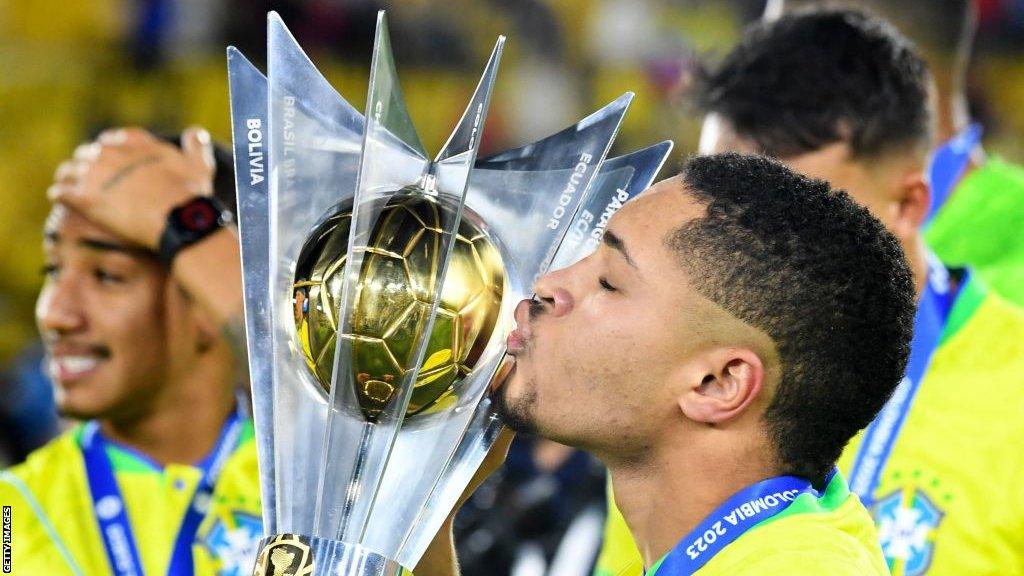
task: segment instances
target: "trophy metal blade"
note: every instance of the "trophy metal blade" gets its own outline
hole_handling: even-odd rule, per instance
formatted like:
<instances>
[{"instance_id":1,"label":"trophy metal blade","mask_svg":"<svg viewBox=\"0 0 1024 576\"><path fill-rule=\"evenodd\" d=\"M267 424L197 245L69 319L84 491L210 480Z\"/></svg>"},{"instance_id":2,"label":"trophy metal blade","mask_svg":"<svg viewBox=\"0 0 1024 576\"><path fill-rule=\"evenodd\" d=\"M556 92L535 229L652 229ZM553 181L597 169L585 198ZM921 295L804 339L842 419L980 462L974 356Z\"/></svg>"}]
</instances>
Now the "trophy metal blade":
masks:
<instances>
[{"instance_id":1,"label":"trophy metal blade","mask_svg":"<svg viewBox=\"0 0 1024 576\"><path fill-rule=\"evenodd\" d=\"M647 185L668 152L664 144L605 162L632 95L628 93L569 128L540 141L481 160L476 158L505 38L499 38L462 117L434 161L429 161L408 113L397 76L384 12L378 18L365 117L344 100L310 61L276 13L268 15L268 73L266 79L234 49L229 55L248 330L258 435L267 532L259 566L270 571L271 551L308 552L313 574L394 575L398 564L414 567L493 442L501 426L485 394L504 357L512 310L556 256L580 254L579 239L566 234L588 214L593 220ZM260 186L252 139L261 139L267 156ZM254 133L255 117L265 132Z\"/></svg>"},{"instance_id":2,"label":"trophy metal blade","mask_svg":"<svg viewBox=\"0 0 1024 576\"><path fill-rule=\"evenodd\" d=\"M329 125L334 125L338 129L362 135L364 120L362 114L340 95L337 91L324 77L298 43L277 12L269 12L268 17L268 73L275 76L273 89L298 98L306 114L317 115L318 122ZM359 154L361 139L356 141L356 146L349 145L345 150Z\"/></svg>"},{"instance_id":3,"label":"trophy metal blade","mask_svg":"<svg viewBox=\"0 0 1024 576\"><path fill-rule=\"evenodd\" d=\"M270 304L273 332L274 421L277 531L310 534L317 496L311 488L319 482L327 409L325 395L297 345L295 269L307 237L335 205L353 197L363 136L363 117L326 83L276 14L268 15L268 111L270 166L269 238L270 242L269 272Z\"/></svg>"},{"instance_id":4,"label":"trophy metal blade","mask_svg":"<svg viewBox=\"0 0 1024 576\"><path fill-rule=\"evenodd\" d=\"M632 96L627 94L573 126L537 142L475 163L466 199L466 209L480 217L501 246L507 283L502 302L502 315L492 337L473 370L460 383L458 401L444 418L406 423L393 448L390 460L418 470L412 479L398 466L387 468L377 500L389 503L389 517L372 516L362 545L375 550L398 550L396 558L405 566L415 565L482 459L500 427L490 413L484 393L503 359L511 309L517 301L531 294L533 281L545 270L607 154ZM395 530L394 525L407 527L404 532ZM432 438L430 445L419 438Z\"/></svg>"},{"instance_id":5,"label":"trophy metal blade","mask_svg":"<svg viewBox=\"0 0 1024 576\"><path fill-rule=\"evenodd\" d=\"M581 202L585 201L590 186L609 150L633 95L628 92L576 124L534 143L480 160L475 166L467 201L502 241L512 260L509 264L517 270L527 273L525 285L518 288L525 294L539 275L546 270ZM524 229L544 231L536 234L521 234ZM503 194L491 194L491 190L502 190Z\"/></svg>"},{"instance_id":6,"label":"trophy metal blade","mask_svg":"<svg viewBox=\"0 0 1024 576\"><path fill-rule=\"evenodd\" d=\"M618 157L608 159L602 167L602 172L614 170L624 167L630 167L635 171L627 187L627 192L633 197L649 187L662 168L673 148L673 143L667 140Z\"/></svg>"},{"instance_id":7,"label":"trophy metal blade","mask_svg":"<svg viewBox=\"0 0 1024 576\"><path fill-rule=\"evenodd\" d=\"M415 530L410 530L396 557L404 565L414 565L425 550L446 512L450 510L462 493L465 481L473 475L497 438L502 426L500 418L493 412L490 398L484 397L474 411L473 417L430 494L425 500ZM587 204L580 209L569 231L580 230L579 223L595 219L599 223L604 214L649 187L673 147L669 140L622 156L606 160L602 166L594 184L594 190ZM575 261L587 254L581 242L570 243L571 237L567 237L558 250L552 269L567 260Z\"/></svg>"},{"instance_id":8,"label":"trophy metal blade","mask_svg":"<svg viewBox=\"0 0 1024 576\"><path fill-rule=\"evenodd\" d=\"M241 253L247 349L259 467L261 471L260 483L264 534L276 534L276 499L274 477L274 461L272 352L269 274L269 205L266 142L267 110L267 79L237 48L229 47L227 53L238 220Z\"/></svg>"},{"instance_id":9,"label":"trophy metal blade","mask_svg":"<svg viewBox=\"0 0 1024 576\"><path fill-rule=\"evenodd\" d=\"M457 200L458 221L452 221L448 234L454 235L459 222L472 167L475 161L505 39L500 36L464 113L426 178L436 186L439 197ZM394 556L402 542L403 532L390 529L386 525L412 525L419 514L421 504L415 496L411 499L402 493L404 483L408 494L418 494L431 489L436 477L425 473L412 481L395 475L394 469L402 470L405 464L397 464L393 450L386 464L396 463L381 470L382 477L367 517L361 545ZM430 462L426 465L427 471L442 465L451 457L448 439L433 442L434 435L445 433L461 434L464 427L464 419L470 415L467 411L449 410L421 417L416 423L402 422L402 431L408 434L399 443L402 453L397 462L405 462L407 452L416 453L416 462ZM447 286L452 245L448 244L443 272L437 278ZM448 398L463 403L474 396L464 396L465 390L461 389ZM431 331L437 318L437 298L431 313ZM459 227L460 241L474 240L462 237L463 229ZM431 430L430 437L416 430ZM425 355L420 351L416 368ZM387 512L372 514L379 508ZM456 278L453 282L458 283L462 278Z\"/></svg>"},{"instance_id":10,"label":"trophy metal blade","mask_svg":"<svg viewBox=\"0 0 1024 576\"><path fill-rule=\"evenodd\" d=\"M672 149L672 141L665 141L622 156L606 160L593 184L593 192L576 215L565 239L559 247L549 269L556 270L572 265L596 249L610 218L626 202L650 186L654 178L660 170Z\"/></svg>"},{"instance_id":11,"label":"trophy metal blade","mask_svg":"<svg viewBox=\"0 0 1024 576\"><path fill-rule=\"evenodd\" d=\"M316 535L357 542L364 531L395 438L405 416L433 330L437 306L462 209L465 183L452 190L441 189L410 119L399 84L384 12L379 12L368 94L364 138L341 289L329 412L317 511ZM381 246L390 240L390 225L421 210L428 211L415 217L430 220L420 237L432 244L402 244L402 249ZM372 305L390 290L401 292L387 296L395 313L405 310L397 325L390 314ZM392 288L381 288L362 276L370 269L389 275ZM421 255L433 261L429 268L413 274L409 258ZM413 294L402 288L396 274L409 280L404 289L414 289L411 283L422 282L423 288L415 298L402 299ZM398 340L388 338L397 332L404 335ZM376 353L378 362L368 360ZM381 313L367 312L368 307Z\"/></svg>"},{"instance_id":12,"label":"trophy metal blade","mask_svg":"<svg viewBox=\"0 0 1024 576\"><path fill-rule=\"evenodd\" d=\"M420 340L416 341L412 361L403 367L401 392L373 423L364 425L358 441L359 450L344 496L351 505L342 508L337 518L331 516L332 509L321 508L321 531L331 530L338 521L338 538L354 540L362 537L373 508L390 451L408 408L409 393L416 384L434 327L442 289L445 285L455 237L460 224L470 170L475 160L504 41L500 37L466 110L435 163L425 167L418 185L419 192L437 197L442 204L449 202L450 210L445 212L436 249L439 256L436 272L431 280L433 286ZM374 180L380 173L392 176L398 171L392 161L376 170L382 155L394 159L394 154L381 154L386 149L402 151L394 142L395 130L377 121L395 117L383 113L382 102L395 101L392 91L397 87L397 79L388 79L393 67L386 40L386 25L381 19L373 77L368 96L368 124L362 165L366 169L360 176L359 193L403 185L403 181ZM329 434L330 445L326 450L324 502L329 502L331 487L325 484L345 478L348 471L344 451L351 449L354 430L348 429L336 434L333 429ZM349 261L350 270L360 269L359 238L370 236L353 223ZM351 367L355 340L341 339L337 350L336 367L346 363ZM360 214L354 217L369 222L379 222L379 213L375 212L369 199L360 196L356 201ZM345 384L350 372L336 372L333 389L338 391L352 387ZM343 415L333 414L330 425L349 428ZM398 121L391 124L401 127L405 120L404 105L399 108ZM389 517L395 517L391 501L385 500ZM345 290L351 288L358 279L348 276ZM356 303L350 294L342 300L347 304ZM388 552L386 545L371 548Z\"/></svg>"},{"instance_id":13,"label":"trophy metal blade","mask_svg":"<svg viewBox=\"0 0 1024 576\"><path fill-rule=\"evenodd\" d=\"M409 147L413 153L425 158L427 156L418 134L409 115L403 94L401 89L391 46L391 42L385 10L378 11L369 88L367 99L366 115Z\"/></svg>"},{"instance_id":14,"label":"trophy metal blade","mask_svg":"<svg viewBox=\"0 0 1024 576\"><path fill-rule=\"evenodd\" d=\"M497 73L506 40L504 36L499 36L494 47L475 90L463 114L448 140L435 158L435 162L440 163L470 151L475 155L479 147L479 141L483 131L491 97L497 77ZM474 158L469 161L471 165L475 162Z\"/></svg>"}]
</instances>

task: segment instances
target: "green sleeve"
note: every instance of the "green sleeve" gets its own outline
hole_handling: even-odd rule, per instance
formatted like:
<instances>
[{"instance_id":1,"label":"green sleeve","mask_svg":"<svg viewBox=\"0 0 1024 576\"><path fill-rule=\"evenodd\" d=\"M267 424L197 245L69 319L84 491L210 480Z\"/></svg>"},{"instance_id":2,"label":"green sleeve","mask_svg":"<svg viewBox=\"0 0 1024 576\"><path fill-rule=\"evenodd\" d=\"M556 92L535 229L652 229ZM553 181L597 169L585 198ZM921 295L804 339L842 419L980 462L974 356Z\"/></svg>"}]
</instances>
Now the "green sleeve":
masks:
<instances>
[{"instance_id":1,"label":"green sleeve","mask_svg":"<svg viewBox=\"0 0 1024 576\"><path fill-rule=\"evenodd\" d=\"M971 266L993 290L1014 302L1024 305L1024 227L1024 168L991 156L984 165L971 172L957 187L955 192L939 212L926 231L925 236L927 242L944 263L953 266Z\"/></svg>"}]
</instances>

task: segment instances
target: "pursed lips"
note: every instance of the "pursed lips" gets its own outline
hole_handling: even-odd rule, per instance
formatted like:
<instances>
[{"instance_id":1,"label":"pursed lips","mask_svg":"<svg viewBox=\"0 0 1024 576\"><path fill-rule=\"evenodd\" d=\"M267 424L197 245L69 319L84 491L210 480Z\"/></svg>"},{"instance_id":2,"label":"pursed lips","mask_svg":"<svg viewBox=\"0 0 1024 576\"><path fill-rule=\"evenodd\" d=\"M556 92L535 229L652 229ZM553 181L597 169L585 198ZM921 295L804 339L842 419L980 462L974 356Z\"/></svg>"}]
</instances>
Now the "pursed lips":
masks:
<instances>
[{"instance_id":1,"label":"pursed lips","mask_svg":"<svg viewBox=\"0 0 1024 576\"><path fill-rule=\"evenodd\" d=\"M524 299L515 307L514 316L517 326L509 335L507 341L507 348L510 355L516 356L524 351L532 335L532 330L530 324L531 316L531 308L533 301L529 299Z\"/></svg>"}]
</instances>

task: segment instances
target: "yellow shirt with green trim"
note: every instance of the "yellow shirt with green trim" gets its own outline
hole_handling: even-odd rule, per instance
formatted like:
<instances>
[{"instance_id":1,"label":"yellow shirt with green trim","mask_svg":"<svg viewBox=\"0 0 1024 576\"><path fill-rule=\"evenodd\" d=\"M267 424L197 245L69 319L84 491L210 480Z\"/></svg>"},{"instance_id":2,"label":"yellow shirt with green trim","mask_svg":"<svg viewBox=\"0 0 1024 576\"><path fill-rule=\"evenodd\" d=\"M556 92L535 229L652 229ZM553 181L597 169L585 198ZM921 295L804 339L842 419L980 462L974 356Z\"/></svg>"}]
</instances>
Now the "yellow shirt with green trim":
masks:
<instances>
[{"instance_id":1,"label":"yellow shirt with green trim","mask_svg":"<svg viewBox=\"0 0 1024 576\"><path fill-rule=\"evenodd\" d=\"M0 474L0 504L12 507L11 544L13 573L55 576L112 574L93 509L80 442L82 426L78 426L31 454L24 463ZM226 461L216 484L209 509L201 524L193 544L195 574L202 576L238 576L250 574L254 564L257 545L262 533L258 469L252 422L248 419L243 426L238 445ZM148 575L166 574L179 528L202 474L199 468L187 465L171 464L161 468L130 450L108 443L107 451L124 501L144 572Z\"/></svg>"},{"instance_id":2,"label":"yellow shirt with green trim","mask_svg":"<svg viewBox=\"0 0 1024 576\"><path fill-rule=\"evenodd\" d=\"M945 264L958 267L970 266L992 291L1018 306L1024 306L1024 208L1024 168L990 155L982 165L970 171L957 185L953 194L941 208L926 230L925 240Z\"/></svg>"},{"instance_id":3,"label":"yellow shirt with green trim","mask_svg":"<svg viewBox=\"0 0 1024 576\"><path fill-rule=\"evenodd\" d=\"M1024 575L1024 489L1024 459L1021 455L1024 438L1024 312L986 289L977 277L965 286L952 311L939 344L881 475L870 512L878 526L879 537L886 562L895 576ZM609 500L610 512L596 574L601 576L640 575L638 554L624 521ZM862 438L858 434L844 452L839 463L840 471L848 473Z\"/></svg>"},{"instance_id":4,"label":"yellow shirt with green trim","mask_svg":"<svg viewBox=\"0 0 1024 576\"><path fill-rule=\"evenodd\" d=\"M882 547L894 576L1024 575L1024 459L1021 455L1024 444L1024 311L989 292L977 278L967 284L952 310L947 326L880 476L871 511L879 527ZM862 438L859 434L846 449L839 463L842 470L849 471Z\"/></svg>"},{"instance_id":5,"label":"yellow shirt with green trim","mask_svg":"<svg viewBox=\"0 0 1024 576\"><path fill-rule=\"evenodd\" d=\"M701 576L765 575L770 576L887 576L888 572L877 542L877 533L870 517L855 494L851 494L842 475L837 473L820 497L810 494L802 494L781 513L758 524L720 551L694 574ZM621 555L615 567L610 566L607 547L595 573L600 576L638 576L643 574L640 556L633 544L621 515L614 511L618 516L606 526L606 544L611 540L629 543L631 556ZM660 561L648 571L649 576L684 576L665 572Z\"/></svg>"}]
</instances>

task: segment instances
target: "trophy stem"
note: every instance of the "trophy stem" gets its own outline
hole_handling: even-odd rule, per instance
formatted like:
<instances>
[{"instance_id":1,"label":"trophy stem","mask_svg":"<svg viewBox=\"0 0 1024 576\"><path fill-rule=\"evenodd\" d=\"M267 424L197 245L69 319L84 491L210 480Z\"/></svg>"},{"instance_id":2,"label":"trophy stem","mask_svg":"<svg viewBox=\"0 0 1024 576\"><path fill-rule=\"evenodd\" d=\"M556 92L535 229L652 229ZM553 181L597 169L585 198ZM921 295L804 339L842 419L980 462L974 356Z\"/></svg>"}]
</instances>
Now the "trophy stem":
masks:
<instances>
[{"instance_id":1,"label":"trophy stem","mask_svg":"<svg viewBox=\"0 0 1024 576\"><path fill-rule=\"evenodd\" d=\"M346 495L346 497L343 508L341 525L338 532L338 539L347 538L352 518L352 512L356 504L356 500L360 495L362 487L365 465L369 449L370 437L370 427L365 425L359 443L359 448L355 465Z\"/></svg>"},{"instance_id":2,"label":"trophy stem","mask_svg":"<svg viewBox=\"0 0 1024 576\"><path fill-rule=\"evenodd\" d=\"M252 576L401 576L403 568L398 562L368 550L359 545L321 538L290 534L280 534L264 538L260 543L260 550Z\"/></svg>"}]
</instances>

